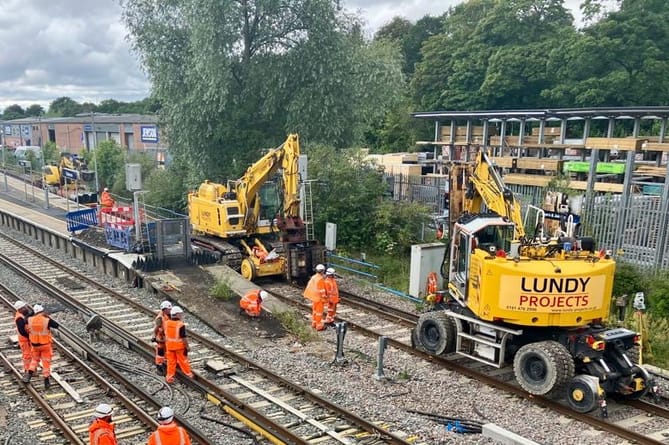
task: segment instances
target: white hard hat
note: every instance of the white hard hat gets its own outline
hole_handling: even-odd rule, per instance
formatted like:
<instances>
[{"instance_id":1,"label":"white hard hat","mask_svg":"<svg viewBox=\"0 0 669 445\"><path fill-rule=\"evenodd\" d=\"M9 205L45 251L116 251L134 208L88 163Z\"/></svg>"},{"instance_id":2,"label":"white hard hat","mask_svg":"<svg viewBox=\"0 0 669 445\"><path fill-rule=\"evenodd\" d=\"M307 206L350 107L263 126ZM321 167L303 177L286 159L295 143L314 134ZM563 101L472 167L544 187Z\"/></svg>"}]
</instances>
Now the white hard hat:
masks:
<instances>
[{"instance_id":1,"label":"white hard hat","mask_svg":"<svg viewBox=\"0 0 669 445\"><path fill-rule=\"evenodd\" d=\"M166 301L161 302L160 307L161 310L166 309L171 309L172 307L172 305L170 301L164 300Z\"/></svg>"},{"instance_id":2,"label":"white hard hat","mask_svg":"<svg viewBox=\"0 0 669 445\"><path fill-rule=\"evenodd\" d=\"M260 292L260 297L263 299L265 299L269 297L269 295L266 291L262 290Z\"/></svg>"},{"instance_id":3,"label":"white hard hat","mask_svg":"<svg viewBox=\"0 0 669 445\"><path fill-rule=\"evenodd\" d=\"M166 424L171 423L174 417L174 413L173 409L167 406L165 406L160 409L157 416L157 419L160 424Z\"/></svg>"},{"instance_id":4,"label":"white hard hat","mask_svg":"<svg viewBox=\"0 0 669 445\"><path fill-rule=\"evenodd\" d=\"M15 310L19 310L24 307L27 306L27 303L21 300L19 300L15 302L13 306Z\"/></svg>"},{"instance_id":5,"label":"white hard hat","mask_svg":"<svg viewBox=\"0 0 669 445\"><path fill-rule=\"evenodd\" d=\"M335 272L334 268L331 268L331 267L326 270L326 275L334 275L335 273Z\"/></svg>"},{"instance_id":6,"label":"white hard hat","mask_svg":"<svg viewBox=\"0 0 669 445\"><path fill-rule=\"evenodd\" d=\"M94 412L95 417L98 418L103 418L111 415L113 410L111 406L110 405L105 403L100 403L96 408Z\"/></svg>"},{"instance_id":7,"label":"white hard hat","mask_svg":"<svg viewBox=\"0 0 669 445\"><path fill-rule=\"evenodd\" d=\"M105 186L104 191L108 191L110 190L106 187Z\"/></svg>"},{"instance_id":8,"label":"white hard hat","mask_svg":"<svg viewBox=\"0 0 669 445\"><path fill-rule=\"evenodd\" d=\"M322 264L318 264L315 269L317 272L321 272L325 271L325 266Z\"/></svg>"},{"instance_id":9,"label":"white hard hat","mask_svg":"<svg viewBox=\"0 0 669 445\"><path fill-rule=\"evenodd\" d=\"M183 312L183 310L178 306L173 306L170 311L170 315L174 316L175 315L182 314Z\"/></svg>"},{"instance_id":10,"label":"white hard hat","mask_svg":"<svg viewBox=\"0 0 669 445\"><path fill-rule=\"evenodd\" d=\"M44 311L44 307L43 306L39 304L35 304L33 308L34 315Z\"/></svg>"}]
</instances>

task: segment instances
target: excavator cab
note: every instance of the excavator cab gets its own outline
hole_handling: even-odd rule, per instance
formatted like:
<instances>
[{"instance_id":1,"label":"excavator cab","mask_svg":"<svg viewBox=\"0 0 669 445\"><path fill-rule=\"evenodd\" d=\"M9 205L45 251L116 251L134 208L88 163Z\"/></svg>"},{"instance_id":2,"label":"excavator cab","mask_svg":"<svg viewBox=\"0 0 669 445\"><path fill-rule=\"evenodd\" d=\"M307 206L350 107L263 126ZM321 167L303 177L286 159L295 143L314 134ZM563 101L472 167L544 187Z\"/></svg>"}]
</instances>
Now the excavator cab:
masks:
<instances>
[{"instance_id":1,"label":"excavator cab","mask_svg":"<svg viewBox=\"0 0 669 445\"><path fill-rule=\"evenodd\" d=\"M469 292L470 281L476 286L480 279L480 267L475 266L486 258L506 257L512 250L515 225L495 214L484 214L480 215L464 215L458 222L454 224L450 256L449 289L453 297L462 302L466 303Z\"/></svg>"}]
</instances>

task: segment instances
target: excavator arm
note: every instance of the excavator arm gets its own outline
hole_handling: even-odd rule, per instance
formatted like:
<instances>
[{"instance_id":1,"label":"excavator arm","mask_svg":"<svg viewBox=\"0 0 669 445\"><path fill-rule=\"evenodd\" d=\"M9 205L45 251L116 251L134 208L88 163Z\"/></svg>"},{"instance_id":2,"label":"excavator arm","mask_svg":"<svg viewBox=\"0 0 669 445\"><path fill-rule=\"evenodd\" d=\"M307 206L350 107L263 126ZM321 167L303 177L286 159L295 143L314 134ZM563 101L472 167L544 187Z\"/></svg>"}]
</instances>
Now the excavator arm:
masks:
<instances>
[{"instance_id":1,"label":"excavator arm","mask_svg":"<svg viewBox=\"0 0 669 445\"><path fill-rule=\"evenodd\" d=\"M298 134L290 134L282 145L270 151L246 170L245 174L235 183L235 189L241 212L244 216L244 227L251 233L257 223L258 215L258 193L261 187L279 167L283 167L284 197L284 211L285 215L299 214L299 200L298 196L299 186L298 160L300 153Z\"/></svg>"},{"instance_id":2,"label":"excavator arm","mask_svg":"<svg viewBox=\"0 0 669 445\"><path fill-rule=\"evenodd\" d=\"M513 194L513 192L505 186L500 176L493 166L485 152L480 151L473 171L469 179L465 196L465 212L476 214L483 213L484 206L490 211L494 212L503 217L505 217L515 224L515 239L519 239L525 236L524 228L520 208L520 204Z\"/></svg>"}]
</instances>

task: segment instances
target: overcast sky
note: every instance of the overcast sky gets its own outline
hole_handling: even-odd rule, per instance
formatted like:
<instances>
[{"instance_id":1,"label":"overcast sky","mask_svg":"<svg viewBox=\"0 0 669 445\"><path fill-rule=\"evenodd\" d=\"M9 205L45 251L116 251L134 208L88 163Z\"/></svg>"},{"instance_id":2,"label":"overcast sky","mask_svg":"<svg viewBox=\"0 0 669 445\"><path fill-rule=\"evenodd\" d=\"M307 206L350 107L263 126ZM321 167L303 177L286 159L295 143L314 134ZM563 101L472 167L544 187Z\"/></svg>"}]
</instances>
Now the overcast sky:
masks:
<instances>
[{"instance_id":1,"label":"overcast sky","mask_svg":"<svg viewBox=\"0 0 669 445\"><path fill-rule=\"evenodd\" d=\"M96 103L109 98L124 101L137 101L149 95L149 85L125 39L127 32L120 19L121 10L117 0L0 0L0 40L2 47L0 54L0 110L16 102L24 108L36 102L47 108L49 103L57 97L68 96L79 102L89 101ZM425 15L439 15L461 0L341 0L341 6L350 11L360 12L368 24L367 31L370 37L375 30L398 15L414 21ZM567 5L575 9L580 0L565 0Z\"/></svg>"}]
</instances>

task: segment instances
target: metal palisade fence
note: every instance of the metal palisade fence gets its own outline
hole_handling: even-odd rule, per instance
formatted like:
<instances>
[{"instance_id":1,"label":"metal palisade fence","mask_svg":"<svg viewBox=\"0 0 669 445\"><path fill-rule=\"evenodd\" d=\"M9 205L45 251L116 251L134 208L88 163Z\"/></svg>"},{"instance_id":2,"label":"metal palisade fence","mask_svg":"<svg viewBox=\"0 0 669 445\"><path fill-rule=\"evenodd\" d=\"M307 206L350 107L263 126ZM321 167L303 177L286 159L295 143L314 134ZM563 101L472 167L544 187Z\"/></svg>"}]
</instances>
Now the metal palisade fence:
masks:
<instances>
[{"instance_id":1,"label":"metal palisade fence","mask_svg":"<svg viewBox=\"0 0 669 445\"><path fill-rule=\"evenodd\" d=\"M626 203L621 194L593 194L589 202L585 201L585 192L581 192L584 200L581 213L581 235L594 237L597 247L613 251L618 261L630 264L652 273L669 269L669 205L663 201L661 196L632 193ZM434 214L442 214L448 207L447 195L448 191L448 180L442 176L384 175L387 186L386 195L391 199L400 201L421 202L430 208ZM529 204L540 208L549 189L540 186L507 184L521 202L523 216Z\"/></svg>"},{"instance_id":2,"label":"metal palisade fence","mask_svg":"<svg viewBox=\"0 0 669 445\"><path fill-rule=\"evenodd\" d=\"M621 194L593 194L589 202L583 202L581 235L594 237L598 247L613 250L618 261L633 265L649 272L658 272L669 268L669 236L667 232L668 211L660 196L637 194L632 194L626 203ZM510 184L509 188L517 195L523 205L523 215L528 204L541 207L547 188L536 186Z\"/></svg>"}]
</instances>

